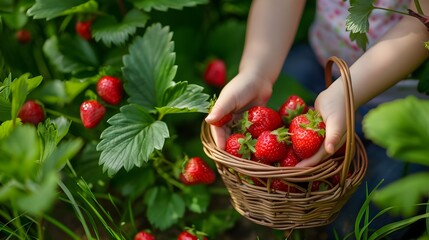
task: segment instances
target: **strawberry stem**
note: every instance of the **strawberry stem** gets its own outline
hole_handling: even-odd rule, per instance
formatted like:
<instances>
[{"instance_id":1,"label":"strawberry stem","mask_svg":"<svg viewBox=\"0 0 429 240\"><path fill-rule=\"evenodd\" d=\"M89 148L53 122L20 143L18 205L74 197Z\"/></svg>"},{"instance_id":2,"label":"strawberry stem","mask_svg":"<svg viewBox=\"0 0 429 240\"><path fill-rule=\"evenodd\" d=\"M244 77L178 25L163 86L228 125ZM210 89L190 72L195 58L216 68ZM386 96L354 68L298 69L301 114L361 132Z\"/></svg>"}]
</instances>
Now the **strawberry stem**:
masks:
<instances>
[{"instance_id":1,"label":"strawberry stem","mask_svg":"<svg viewBox=\"0 0 429 240\"><path fill-rule=\"evenodd\" d=\"M45 109L46 113L48 113L55 116L62 116L70 120L71 121L76 122L74 123L82 124L82 121L78 118L65 114L61 112L56 111L51 109L47 109L47 108Z\"/></svg>"}]
</instances>

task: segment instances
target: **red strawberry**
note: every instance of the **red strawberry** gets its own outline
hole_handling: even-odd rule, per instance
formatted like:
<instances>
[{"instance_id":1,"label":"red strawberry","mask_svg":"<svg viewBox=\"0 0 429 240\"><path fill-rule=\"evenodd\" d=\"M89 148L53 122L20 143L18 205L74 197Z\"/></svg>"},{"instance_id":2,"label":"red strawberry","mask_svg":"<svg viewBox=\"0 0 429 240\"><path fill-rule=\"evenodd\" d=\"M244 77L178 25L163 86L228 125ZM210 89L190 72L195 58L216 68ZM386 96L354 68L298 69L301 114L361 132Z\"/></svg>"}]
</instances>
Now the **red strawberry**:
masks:
<instances>
[{"instance_id":1,"label":"red strawberry","mask_svg":"<svg viewBox=\"0 0 429 240\"><path fill-rule=\"evenodd\" d=\"M232 113L230 113L226 115L222 118L216 122L212 123L212 125L219 127L221 127L228 123L232 120L233 116Z\"/></svg>"},{"instance_id":2,"label":"red strawberry","mask_svg":"<svg viewBox=\"0 0 429 240\"><path fill-rule=\"evenodd\" d=\"M289 125L291 121L294 117L302 114L307 110L307 106L304 100L300 97L296 95L290 95L286 100L281 106L278 111L281 117L283 122L285 125Z\"/></svg>"},{"instance_id":3,"label":"red strawberry","mask_svg":"<svg viewBox=\"0 0 429 240\"><path fill-rule=\"evenodd\" d=\"M42 105L37 102L33 100L27 100L20 109L18 113L18 117L20 118L23 123L30 123L34 125L38 125L38 123L43 122L45 118L45 113L43 108Z\"/></svg>"},{"instance_id":4,"label":"red strawberry","mask_svg":"<svg viewBox=\"0 0 429 240\"><path fill-rule=\"evenodd\" d=\"M264 179L258 178L254 177L249 178L251 179L251 183L256 186L258 186L265 187L266 185L265 186L266 182L266 179Z\"/></svg>"},{"instance_id":5,"label":"red strawberry","mask_svg":"<svg viewBox=\"0 0 429 240\"><path fill-rule=\"evenodd\" d=\"M272 189L278 191L288 192L293 193L299 193L300 191L299 189L293 186L290 186L281 180L274 178L276 179L272 179L271 188Z\"/></svg>"},{"instance_id":6,"label":"red strawberry","mask_svg":"<svg viewBox=\"0 0 429 240\"><path fill-rule=\"evenodd\" d=\"M259 106L254 106L244 112L243 117L241 121L241 127L243 132L247 132L251 133L253 138L257 138L262 132L267 131L271 131L281 127L283 125L280 116L277 111L267 107Z\"/></svg>"},{"instance_id":7,"label":"red strawberry","mask_svg":"<svg viewBox=\"0 0 429 240\"><path fill-rule=\"evenodd\" d=\"M178 235L177 240L207 240L209 239L205 236L201 236L203 235L199 233L200 232L194 233L194 231L191 232L187 230L184 230Z\"/></svg>"},{"instance_id":8,"label":"red strawberry","mask_svg":"<svg viewBox=\"0 0 429 240\"><path fill-rule=\"evenodd\" d=\"M87 100L82 103L80 107L80 116L83 124L85 128L93 128L98 125L103 118L105 114L106 110L105 107L96 100Z\"/></svg>"},{"instance_id":9,"label":"red strawberry","mask_svg":"<svg viewBox=\"0 0 429 240\"><path fill-rule=\"evenodd\" d=\"M288 129L282 127L272 131L265 131L260 134L256 141L255 148L255 157L259 160L266 162L270 162L273 163L282 160L286 156L287 152L287 143L289 139L288 133Z\"/></svg>"},{"instance_id":10,"label":"red strawberry","mask_svg":"<svg viewBox=\"0 0 429 240\"><path fill-rule=\"evenodd\" d=\"M311 191L314 192L321 191L325 191L329 189L330 188L329 184L323 181L314 181L312 182Z\"/></svg>"},{"instance_id":11,"label":"red strawberry","mask_svg":"<svg viewBox=\"0 0 429 240\"><path fill-rule=\"evenodd\" d=\"M116 105L120 103L122 99L123 93L123 88L122 83L120 79L112 76L103 76L98 80L96 88L97 94L107 103L114 105Z\"/></svg>"},{"instance_id":12,"label":"red strawberry","mask_svg":"<svg viewBox=\"0 0 429 240\"><path fill-rule=\"evenodd\" d=\"M340 180L340 176L341 175L337 174L335 175L330 178L330 181L334 187L335 186L338 184L339 184ZM351 177L352 173L352 172L349 171L346 178L347 178Z\"/></svg>"},{"instance_id":13,"label":"red strawberry","mask_svg":"<svg viewBox=\"0 0 429 240\"><path fill-rule=\"evenodd\" d=\"M187 185L204 184L210 184L214 182L216 178L216 176L214 172L202 158L198 157L192 157L184 162L184 165L180 178L183 183Z\"/></svg>"},{"instance_id":14,"label":"red strawberry","mask_svg":"<svg viewBox=\"0 0 429 240\"><path fill-rule=\"evenodd\" d=\"M248 132L246 135L242 133L233 133L227 138L225 147L225 151L235 156L246 159L250 159L252 151L254 150L254 145L256 141L254 138L253 140L251 136Z\"/></svg>"},{"instance_id":15,"label":"red strawberry","mask_svg":"<svg viewBox=\"0 0 429 240\"><path fill-rule=\"evenodd\" d=\"M293 150L293 147L290 145L288 145L287 148L287 152L285 158L284 158L279 162L279 166L284 167L294 167L301 159L297 156Z\"/></svg>"},{"instance_id":16,"label":"red strawberry","mask_svg":"<svg viewBox=\"0 0 429 240\"><path fill-rule=\"evenodd\" d=\"M219 59L212 59L207 65L206 69L204 73L204 79L207 84L212 86L219 87L223 87L225 84L226 78L227 76L226 71L226 67L225 62Z\"/></svg>"},{"instance_id":17,"label":"red strawberry","mask_svg":"<svg viewBox=\"0 0 429 240\"><path fill-rule=\"evenodd\" d=\"M291 140L293 148L298 157L305 159L310 157L314 155L320 148L325 137L325 124L322 119L320 115L317 111L309 110L309 112L305 114L301 114L293 119L289 127L289 132L291 136Z\"/></svg>"},{"instance_id":18,"label":"red strawberry","mask_svg":"<svg viewBox=\"0 0 429 240\"><path fill-rule=\"evenodd\" d=\"M156 239L155 236L150 233L146 231L141 231L139 232L138 232L135 236L134 240L154 240Z\"/></svg>"},{"instance_id":19,"label":"red strawberry","mask_svg":"<svg viewBox=\"0 0 429 240\"><path fill-rule=\"evenodd\" d=\"M26 44L30 42L32 38L31 34L28 30L24 29L21 29L16 32L16 37L19 43L24 44Z\"/></svg>"},{"instance_id":20,"label":"red strawberry","mask_svg":"<svg viewBox=\"0 0 429 240\"><path fill-rule=\"evenodd\" d=\"M91 27L93 22L92 18L91 20L85 21L77 21L75 25L75 30L78 34L81 37L86 40L88 40L92 39Z\"/></svg>"}]
</instances>

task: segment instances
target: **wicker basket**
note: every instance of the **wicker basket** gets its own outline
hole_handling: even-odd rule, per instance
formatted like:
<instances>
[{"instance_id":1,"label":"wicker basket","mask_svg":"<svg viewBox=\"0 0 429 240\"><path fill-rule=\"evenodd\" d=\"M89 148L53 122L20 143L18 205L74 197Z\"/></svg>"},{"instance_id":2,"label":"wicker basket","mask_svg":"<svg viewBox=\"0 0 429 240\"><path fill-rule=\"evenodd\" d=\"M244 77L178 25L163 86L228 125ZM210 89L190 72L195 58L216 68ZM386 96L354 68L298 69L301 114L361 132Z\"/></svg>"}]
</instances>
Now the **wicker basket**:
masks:
<instances>
[{"instance_id":1,"label":"wicker basket","mask_svg":"<svg viewBox=\"0 0 429 240\"><path fill-rule=\"evenodd\" d=\"M239 158L232 155L217 147L211 134L209 125L203 122L201 132L201 138L205 152L215 163L218 171L230 195L232 206L243 216L257 224L280 230L291 230L301 228L309 228L323 226L333 221L343 206L361 183L366 171L368 162L366 152L361 141L354 131L353 95L349 70L344 61L336 57L331 57L326 64L325 75L327 86L332 83L332 67L334 63L339 67L344 84L346 103L345 109L347 118L346 149L344 156L329 159L314 167L277 167ZM300 189L301 191L284 192L271 190L271 183L274 178L280 179L287 184ZM329 186L328 190L312 191L311 187L314 181L323 181ZM330 180L335 175L340 176L339 183L334 186ZM253 184L245 179L250 178L254 181L261 180L261 184Z\"/></svg>"}]
</instances>

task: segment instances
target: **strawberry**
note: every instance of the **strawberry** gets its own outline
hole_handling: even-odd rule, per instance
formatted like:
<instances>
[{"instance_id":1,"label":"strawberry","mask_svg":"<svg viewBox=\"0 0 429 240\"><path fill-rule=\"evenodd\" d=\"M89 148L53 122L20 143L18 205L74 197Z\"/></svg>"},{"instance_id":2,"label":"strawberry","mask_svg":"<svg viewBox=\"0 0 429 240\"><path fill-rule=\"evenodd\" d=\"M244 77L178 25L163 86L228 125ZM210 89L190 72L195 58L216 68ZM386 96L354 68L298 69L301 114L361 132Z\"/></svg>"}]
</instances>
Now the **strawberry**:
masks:
<instances>
[{"instance_id":1,"label":"strawberry","mask_svg":"<svg viewBox=\"0 0 429 240\"><path fill-rule=\"evenodd\" d=\"M28 30L24 29L21 29L16 32L16 39L17 39L19 43L24 44L26 44L30 42L32 38L31 34Z\"/></svg>"},{"instance_id":2,"label":"strawberry","mask_svg":"<svg viewBox=\"0 0 429 240\"><path fill-rule=\"evenodd\" d=\"M207 65L204 74L204 81L209 85L217 87L223 87L225 84L226 78L227 76L226 71L226 67L225 62L219 59L212 59Z\"/></svg>"},{"instance_id":3,"label":"strawberry","mask_svg":"<svg viewBox=\"0 0 429 240\"><path fill-rule=\"evenodd\" d=\"M226 115L219 120L211 124L218 127L222 127L223 126L231 121L233 117L232 113L230 113Z\"/></svg>"},{"instance_id":4,"label":"strawberry","mask_svg":"<svg viewBox=\"0 0 429 240\"><path fill-rule=\"evenodd\" d=\"M284 159L287 153L287 144L289 139L288 132L288 128L282 127L272 131L265 131L260 134L256 141L255 148L255 157L259 160L266 162L270 162L273 163Z\"/></svg>"},{"instance_id":5,"label":"strawberry","mask_svg":"<svg viewBox=\"0 0 429 240\"><path fill-rule=\"evenodd\" d=\"M43 122L45 118L45 113L43 108L41 104L40 104L34 100L28 100L23 104L18 113L18 117L20 118L23 123L29 123L34 125L38 125L38 123Z\"/></svg>"},{"instance_id":6,"label":"strawberry","mask_svg":"<svg viewBox=\"0 0 429 240\"><path fill-rule=\"evenodd\" d=\"M254 138L253 140L251 136L248 132L246 135L242 133L233 133L227 138L225 147L225 151L235 156L246 159L250 159L252 150L254 150L254 145L256 141Z\"/></svg>"},{"instance_id":7,"label":"strawberry","mask_svg":"<svg viewBox=\"0 0 429 240\"><path fill-rule=\"evenodd\" d=\"M85 128L93 128L98 125L103 118L106 112L106 110L104 106L96 100L87 100L82 103L80 107L80 116L83 124Z\"/></svg>"},{"instance_id":8,"label":"strawberry","mask_svg":"<svg viewBox=\"0 0 429 240\"><path fill-rule=\"evenodd\" d=\"M266 185L265 186L266 182L266 179L257 178L255 177L251 177L250 179L252 184L256 186L265 187Z\"/></svg>"},{"instance_id":9,"label":"strawberry","mask_svg":"<svg viewBox=\"0 0 429 240\"><path fill-rule=\"evenodd\" d=\"M290 95L286 100L281 106L278 111L282 120L285 125L289 125L292 119L296 116L303 114L307 109L307 105L304 100L300 97L296 95Z\"/></svg>"},{"instance_id":10,"label":"strawberry","mask_svg":"<svg viewBox=\"0 0 429 240\"><path fill-rule=\"evenodd\" d=\"M93 19L86 21L77 21L75 24L75 30L79 36L86 40L88 40L92 39L91 27L93 22Z\"/></svg>"},{"instance_id":11,"label":"strawberry","mask_svg":"<svg viewBox=\"0 0 429 240\"><path fill-rule=\"evenodd\" d=\"M314 192L321 191L325 191L329 189L330 188L329 184L323 181L314 181L312 182L311 191Z\"/></svg>"},{"instance_id":12,"label":"strawberry","mask_svg":"<svg viewBox=\"0 0 429 240\"><path fill-rule=\"evenodd\" d=\"M340 176L341 175L337 174L335 175L330 178L330 181L334 187L335 186L338 184L339 184L340 180ZM346 178L347 178L351 177L352 173L353 172L349 171Z\"/></svg>"},{"instance_id":13,"label":"strawberry","mask_svg":"<svg viewBox=\"0 0 429 240\"><path fill-rule=\"evenodd\" d=\"M276 191L280 191L294 193L299 193L300 191L299 189L293 186L291 186L287 184L281 180L276 178L274 178L273 180L272 178L271 189L272 189Z\"/></svg>"},{"instance_id":14,"label":"strawberry","mask_svg":"<svg viewBox=\"0 0 429 240\"><path fill-rule=\"evenodd\" d=\"M187 228L181 232L180 233L177 238L177 240L207 240L209 239L205 236L206 234L202 232L198 231L197 231L193 228Z\"/></svg>"},{"instance_id":15,"label":"strawberry","mask_svg":"<svg viewBox=\"0 0 429 240\"><path fill-rule=\"evenodd\" d=\"M302 159L308 158L312 156L319 150L325 137L325 124L322 119L319 113L315 110L310 110L306 114L302 114L292 119L289 129L290 136L294 152L296 153L296 155Z\"/></svg>"},{"instance_id":16,"label":"strawberry","mask_svg":"<svg viewBox=\"0 0 429 240\"><path fill-rule=\"evenodd\" d=\"M180 178L183 183L187 185L204 184L210 184L214 182L216 178L216 176L214 172L202 158L198 157L193 157L189 159L188 159L184 162L184 166L180 175Z\"/></svg>"},{"instance_id":17,"label":"strawberry","mask_svg":"<svg viewBox=\"0 0 429 240\"><path fill-rule=\"evenodd\" d=\"M107 103L114 105L116 105L120 103L122 99L123 93L123 88L122 83L120 79L112 76L103 76L98 80L96 88L97 94Z\"/></svg>"},{"instance_id":18,"label":"strawberry","mask_svg":"<svg viewBox=\"0 0 429 240\"><path fill-rule=\"evenodd\" d=\"M241 122L241 128L242 132L250 132L253 138L258 138L261 133L265 131L272 131L282 126L282 121L278 112L268 107L258 106L254 106L249 109L243 113L243 116Z\"/></svg>"},{"instance_id":19,"label":"strawberry","mask_svg":"<svg viewBox=\"0 0 429 240\"><path fill-rule=\"evenodd\" d=\"M293 147L290 145L287 146L287 151L286 155L283 159L279 161L279 166L282 167L294 167L301 159L297 156L293 150Z\"/></svg>"},{"instance_id":20,"label":"strawberry","mask_svg":"<svg viewBox=\"0 0 429 240\"><path fill-rule=\"evenodd\" d=\"M147 231L141 231L139 232L135 235L134 240L154 240L156 239L154 235L153 235Z\"/></svg>"}]
</instances>

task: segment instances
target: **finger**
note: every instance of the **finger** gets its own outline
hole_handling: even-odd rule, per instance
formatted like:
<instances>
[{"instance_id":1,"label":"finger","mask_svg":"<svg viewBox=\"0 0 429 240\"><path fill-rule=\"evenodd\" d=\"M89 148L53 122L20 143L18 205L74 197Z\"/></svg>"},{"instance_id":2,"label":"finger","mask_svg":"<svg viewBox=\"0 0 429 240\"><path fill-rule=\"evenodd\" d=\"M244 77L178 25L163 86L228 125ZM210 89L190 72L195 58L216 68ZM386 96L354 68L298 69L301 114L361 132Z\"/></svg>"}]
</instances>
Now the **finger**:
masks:
<instances>
[{"instance_id":1,"label":"finger","mask_svg":"<svg viewBox=\"0 0 429 240\"><path fill-rule=\"evenodd\" d=\"M205 121L210 124L220 120L221 118L230 113L234 111L236 105L235 98L230 96L234 96L234 94L230 95L232 94L226 93L228 92L228 88L224 88L224 89L219 96L219 97L212 108L207 116L206 115Z\"/></svg>"},{"instance_id":2,"label":"finger","mask_svg":"<svg viewBox=\"0 0 429 240\"><path fill-rule=\"evenodd\" d=\"M210 128L212 135L216 145L220 148L223 149L225 149L225 145L227 137L229 134L228 128L222 127L218 127L211 125Z\"/></svg>"},{"instance_id":3,"label":"finger","mask_svg":"<svg viewBox=\"0 0 429 240\"><path fill-rule=\"evenodd\" d=\"M327 153L332 154L333 154L338 147L342 141L342 136L343 138L344 134L339 126L339 124L332 121L326 121L326 134L324 143L324 147Z\"/></svg>"}]
</instances>

